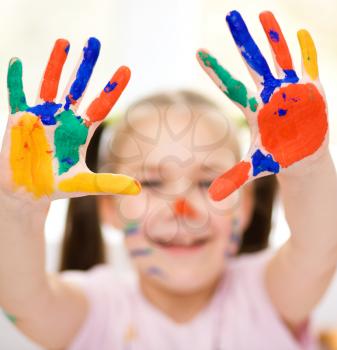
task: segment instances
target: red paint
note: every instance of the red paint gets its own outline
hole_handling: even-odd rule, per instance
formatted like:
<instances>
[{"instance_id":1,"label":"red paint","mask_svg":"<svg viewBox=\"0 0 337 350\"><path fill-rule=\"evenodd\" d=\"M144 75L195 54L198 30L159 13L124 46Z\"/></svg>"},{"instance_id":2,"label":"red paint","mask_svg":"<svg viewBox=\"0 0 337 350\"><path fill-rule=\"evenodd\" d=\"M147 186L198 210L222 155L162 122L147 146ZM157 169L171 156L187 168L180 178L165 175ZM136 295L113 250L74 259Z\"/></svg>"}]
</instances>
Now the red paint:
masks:
<instances>
[{"instance_id":1,"label":"red paint","mask_svg":"<svg viewBox=\"0 0 337 350\"><path fill-rule=\"evenodd\" d=\"M99 97L94 100L89 107L86 113L89 119L90 123L100 121L104 119L110 111L116 102L129 81L131 73L128 67L122 66L117 71L111 79L110 83L116 82L117 86L113 90L109 92L102 91Z\"/></svg>"},{"instance_id":2,"label":"red paint","mask_svg":"<svg viewBox=\"0 0 337 350\"><path fill-rule=\"evenodd\" d=\"M186 199L182 198L177 198L175 202L174 203L174 213L179 216L189 217L191 218L195 218L199 215L197 215L197 211L190 205Z\"/></svg>"},{"instance_id":3,"label":"red paint","mask_svg":"<svg viewBox=\"0 0 337 350\"><path fill-rule=\"evenodd\" d=\"M311 83L305 84L292 84L280 89L271 97L270 102L261 109L258 115L258 122L261 138L261 142L264 147L282 167L286 167L314 153L321 145L324 139L328 129L327 115L325 101L315 85ZM278 113L279 109L288 110L284 116L280 117Z\"/></svg>"},{"instance_id":4,"label":"red paint","mask_svg":"<svg viewBox=\"0 0 337 350\"><path fill-rule=\"evenodd\" d=\"M64 39L58 39L55 43L54 47L51 54L43 77L40 94L40 98L45 101L52 102L56 97L60 78L63 66L67 57L67 48L69 48L69 42Z\"/></svg>"},{"instance_id":5,"label":"red paint","mask_svg":"<svg viewBox=\"0 0 337 350\"><path fill-rule=\"evenodd\" d=\"M223 199L229 195L244 184L248 180L249 176L249 170L251 169L251 165L249 162L241 161L229 170L219 177L213 181L211 185L208 190L211 198L215 201L219 201Z\"/></svg>"},{"instance_id":6,"label":"red paint","mask_svg":"<svg viewBox=\"0 0 337 350\"><path fill-rule=\"evenodd\" d=\"M276 60L282 69L287 70L293 70L293 65L289 49L282 32L279 25L274 16L271 12L267 11L260 14L260 20L268 39L269 43L274 51ZM269 33L271 30L278 33L279 39L278 41L273 41L270 36Z\"/></svg>"}]
</instances>

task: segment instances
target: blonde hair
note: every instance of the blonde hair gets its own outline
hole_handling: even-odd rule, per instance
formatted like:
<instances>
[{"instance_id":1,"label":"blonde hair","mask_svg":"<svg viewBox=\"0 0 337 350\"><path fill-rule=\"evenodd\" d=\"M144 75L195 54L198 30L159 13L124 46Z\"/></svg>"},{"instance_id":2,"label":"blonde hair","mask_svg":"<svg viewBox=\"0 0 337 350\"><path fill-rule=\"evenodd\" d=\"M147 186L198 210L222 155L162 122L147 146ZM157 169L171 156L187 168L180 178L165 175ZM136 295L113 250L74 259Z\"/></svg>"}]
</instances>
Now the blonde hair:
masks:
<instances>
[{"instance_id":1,"label":"blonde hair","mask_svg":"<svg viewBox=\"0 0 337 350\"><path fill-rule=\"evenodd\" d=\"M178 91L158 93L147 96L133 103L128 110L119 120L112 123L108 123L105 127L102 135L98 153L98 164L100 168L107 164L116 164L118 157L117 152L123 140L122 135L134 132L134 128L131 127L129 118L130 112L135 109L146 105L150 105L157 109L164 108L164 109L176 104L182 104L187 106L192 109L197 110L203 108L217 112L220 118L214 118L206 113L206 118L223 124L224 136L216 146L227 145L233 153L236 161L240 160L241 151L237 136L238 130L233 120L227 117L222 109L214 102L210 99L198 93L188 90L176 90ZM192 117L196 119L197 115L193 112ZM109 171L114 170L110 168Z\"/></svg>"}]
</instances>

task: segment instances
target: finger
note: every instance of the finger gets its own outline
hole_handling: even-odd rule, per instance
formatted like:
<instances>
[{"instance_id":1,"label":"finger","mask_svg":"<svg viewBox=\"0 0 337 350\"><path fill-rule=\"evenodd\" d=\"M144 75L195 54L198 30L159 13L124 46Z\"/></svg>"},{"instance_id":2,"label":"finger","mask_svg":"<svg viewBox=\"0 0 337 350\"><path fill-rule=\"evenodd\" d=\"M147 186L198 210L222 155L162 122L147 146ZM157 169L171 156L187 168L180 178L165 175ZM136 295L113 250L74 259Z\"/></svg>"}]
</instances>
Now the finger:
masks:
<instances>
[{"instance_id":1,"label":"finger","mask_svg":"<svg viewBox=\"0 0 337 350\"><path fill-rule=\"evenodd\" d=\"M255 82L260 86L266 81L271 81L275 80L265 59L249 32L246 25L241 16L239 12L233 11L227 15L226 19L232 35L236 44L238 47L244 59L248 66L250 72Z\"/></svg>"},{"instance_id":2,"label":"finger","mask_svg":"<svg viewBox=\"0 0 337 350\"><path fill-rule=\"evenodd\" d=\"M32 115L28 113L24 113L20 118L18 122L11 130L11 142L10 161L13 181L16 185L25 187L26 191L34 194L38 198L44 195L50 195L54 192L53 185L53 175L52 154L43 125L37 116Z\"/></svg>"},{"instance_id":3,"label":"finger","mask_svg":"<svg viewBox=\"0 0 337 350\"><path fill-rule=\"evenodd\" d=\"M210 197L215 201L220 201L245 184L255 178L278 173L280 170L280 164L274 160L271 154L263 154L260 149L255 149L251 156L240 162L220 176L214 180L208 190Z\"/></svg>"},{"instance_id":4,"label":"finger","mask_svg":"<svg viewBox=\"0 0 337 350\"><path fill-rule=\"evenodd\" d=\"M215 83L233 102L237 104L239 108L246 109L249 105L249 109L253 112L257 111L258 103L253 93L250 92L247 88L241 81L237 80L224 68L223 68L213 56L204 50L199 50L197 53L197 58L200 64L205 71Z\"/></svg>"},{"instance_id":5,"label":"finger","mask_svg":"<svg viewBox=\"0 0 337 350\"><path fill-rule=\"evenodd\" d=\"M105 87L101 93L90 105L87 110L85 119L87 122L87 126L94 122L100 121L104 119L108 114L116 102L126 86L130 78L130 71L128 67L122 66L117 71Z\"/></svg>"},{"instance_id":6,"label":"finger","mask_svg":"<svg viewBox=\"0 0 337 350\"><path fill-rule=\"evenodd\" d=\"M13 114L20 111L25 111L28 107L26 100L25 94L23 89L22 74L22 65L21 61L17 58L12 58L9 63L7 78L7 84L9 96L9 102L12 115Z\"/></svg>"},{"instance_id":7,"label":"finger","mask_svg":"<svg viewBox=\"0 0 337 350\"><path fill-rule=\"evenodd\" d=\"M302 58L303 74L309 76L313 80L317 80L318 78L317 54L315 45L310 34L307 30L303 29L297 32L299 43L301 48Z\"/></svg>"},{"instance_id":8,"label":"finger","mask_svg":"<svg viewBox=\"0 0 337 350\"><path fill-rule=\"evenodd\" d=\"M64 109L67 110L71 109L75 110L79 103L81 99L86 88L93 71L95 65L100 51L100 42L95 38L89 38L88 42L84 48L80 64L77 70L75 80L71 83L68 94L66 95Z\"/></svg>"},{"instance_id":9,"label":"finger","mask_svg":"<svg viewBox=\"0 0 337 350\"><path fill-rule=\"evenodd\" d=\"M72 177L61 181L58 186L59 190L66 192L82 192L90 194L127 194L134 195L140 193L141 189L140 183L136 180L128 176L119 174L97 174L87 172L89 173L79 173Z\"/></svg>"},{"instance_id":10,"label":"finger","mask_svg":"<svg viewBox=\"0 0 337 350\"><path fill-rule=\"evenodd\" d=\"M278 74L283 77L289 76L293 76L297 77L294 71L293 64L289 49L280 27L272 12L266 11L260 14L259 18L269 42L272 49L275 63Z\"/></svg>"},{"instance_id":11,"label":"finger","mask_svg":"<svg viewBox=\"0 0 337 350\"><path fill-rule=\"evenodd\" d=\"M55 43L54 47L52 51L47 65L44 74L40 90L40 99L49 102L53 102L56 97L60 78L63 66L66 60L70 46L68 41L64 39L58 39Z\"/></svg>"}]
</instances>

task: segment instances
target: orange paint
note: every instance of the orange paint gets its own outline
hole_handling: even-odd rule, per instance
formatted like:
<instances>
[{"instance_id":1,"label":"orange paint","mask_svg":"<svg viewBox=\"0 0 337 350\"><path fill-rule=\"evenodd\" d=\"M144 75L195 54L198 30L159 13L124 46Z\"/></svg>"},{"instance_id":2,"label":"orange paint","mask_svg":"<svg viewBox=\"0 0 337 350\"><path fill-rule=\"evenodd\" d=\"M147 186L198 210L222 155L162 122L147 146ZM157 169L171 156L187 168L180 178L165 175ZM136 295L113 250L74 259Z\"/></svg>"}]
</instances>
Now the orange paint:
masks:
<instances>
[{"instance_id":1,"label":"orange paint","mask_svg":"<svg viewBox=\"0 0 337 350\"><path fill-rule=\"evenodd\" d=\"M100 121L104 119L110 111L116 102L126 86L130 78L130 71L128 67L122 66L117 71L111 79L108 85L116 83L116 87L106 93L105 89L101 92L100 96L93 101L89 107L86 113L89 119L89 123L85 123L91 125L94 122Z\"/></svg>"},{"instance_id":2,"label":"orange paint","mask_svg":"<svg viewBox=\"0 0 337 350\"><path fill-rule=\"evenodd\" d=\"M186 199L182 198L177 198L175 202L174 203L174 213L179 216L194 218L195 218L199 215L197 215L197 211L190 205Z\"/></svg>"},{"instance_id":3,"label":"orange paint","mask_svg":"<svg viewBox=\"0 0 337 350\"><path fill-rule=\"evenodd\" d=\"M60 78L63 66L67 57L69 46L69 42L64 39L58 39L55 43L54 47L51 54L43 77L40 94L40 98L45 101L52 102L56 97Z\"/></svg>"},{"instance_id":4,"label":"orange paint","mask_svg":"<svg viewBox=\"0 0 337 350\"><path fill-rule=\"evenodd\" d=\"M314 153L321 145L324 139L328 129L327 115L325 101L315 85L311 83L303 84L289 85L279 90L271 97L270 102L261 109L258 115L258 122L262 144L268 152L272 154L274 158L282 167L286 167Z\"/></svg>"},{"instance_id":5,"label":"orange paint","mask_svg":"<svg viewBox=\"0 0 337 350\"><path fill-rule=\"evenodd\" d=\"M283 70L293 70L293 65L288 46L286 42L280 27L274 16L271 12L267 11L260 14L260 20L265 32L269 42L275 54L275 57L277 62ZM271 31L277 35L278 40L273 40L273 36L271 35Z\"/></svg>"},{"instance_id":6,"label":"orange paint","mask_svg":"<svg viewBox=\"0 0 337 350\"><path fill-rule=\"evenodd\" d=\"M229 195L244 184L248 180L249 176L249 170L251 169L251 165L249 162L241 161L229 170L219 177L213 181L208 191L211 198L215 201L219 201L223 199Z\"/></svg>"}]
</instances>

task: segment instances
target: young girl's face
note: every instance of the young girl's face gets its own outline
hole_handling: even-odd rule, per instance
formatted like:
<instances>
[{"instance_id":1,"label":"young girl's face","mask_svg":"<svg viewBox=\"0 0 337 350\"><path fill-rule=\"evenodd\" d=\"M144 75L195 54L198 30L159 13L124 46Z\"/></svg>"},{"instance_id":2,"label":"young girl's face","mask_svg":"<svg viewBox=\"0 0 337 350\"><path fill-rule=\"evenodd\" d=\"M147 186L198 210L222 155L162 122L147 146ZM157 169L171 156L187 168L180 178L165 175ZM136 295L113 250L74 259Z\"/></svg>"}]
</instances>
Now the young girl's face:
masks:
<instances>
[{"instance_id":1,"label":"young girl's face","mask_svg":"<svg viewBox=\"0 0 337 350\"><path fill-rule=\"evenodd\" d=\"M236 192L222 202L214 202L209 198L207 190L212 180L237 162L235 144L223 116L219 116L213 109L200 107L192 109L181 105L156 108L145 106L131 111L127 118L128 128L118 134L117 148L111 150L119 160L114 166L114 172L132 175L142 183L142 193L136 196L102 197L100 203L104 221L124 230L126 237L125 241L131 258L143 280L150 280L174 291L185 292L195 291L212 283L220 276L226 264L226 260L235 253L238 247L241 234L249 219L252 199L248 187L240 192Z\"/></svg>"}]
</instances>

